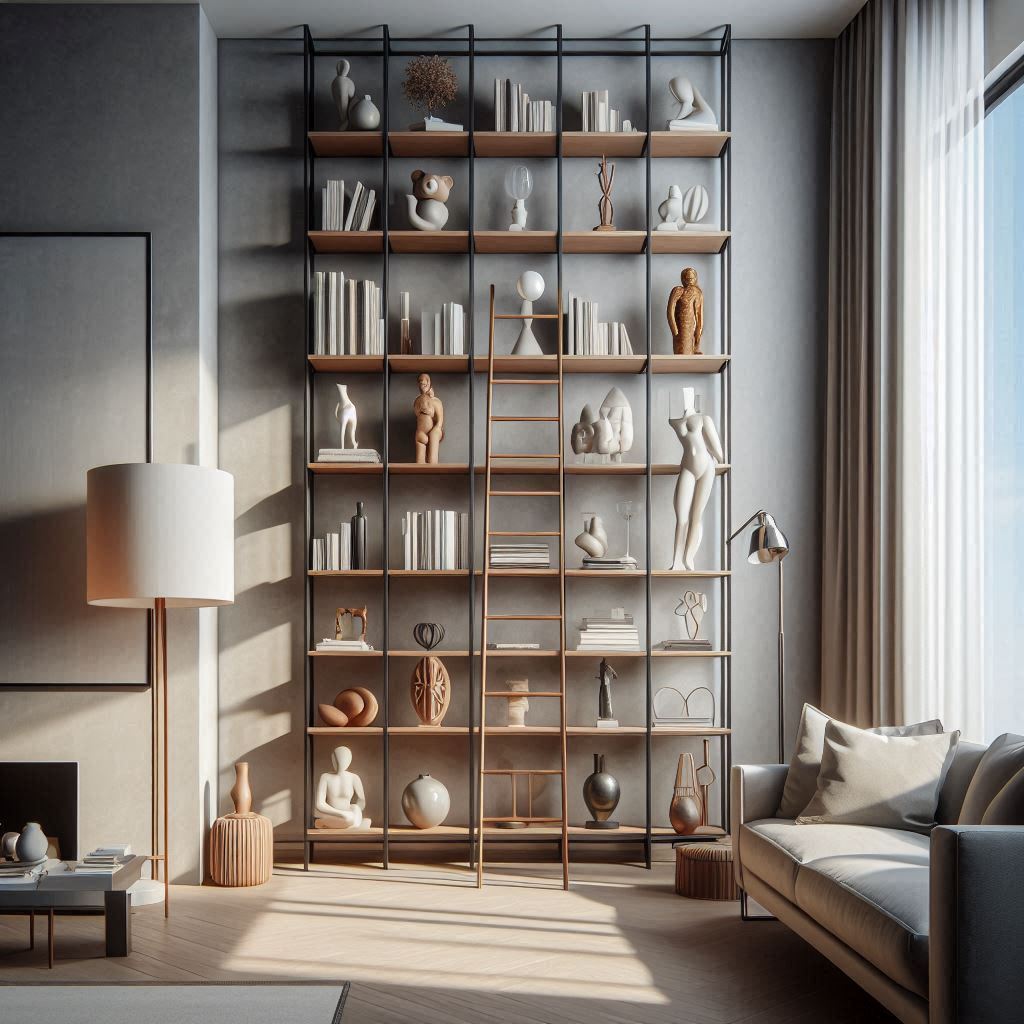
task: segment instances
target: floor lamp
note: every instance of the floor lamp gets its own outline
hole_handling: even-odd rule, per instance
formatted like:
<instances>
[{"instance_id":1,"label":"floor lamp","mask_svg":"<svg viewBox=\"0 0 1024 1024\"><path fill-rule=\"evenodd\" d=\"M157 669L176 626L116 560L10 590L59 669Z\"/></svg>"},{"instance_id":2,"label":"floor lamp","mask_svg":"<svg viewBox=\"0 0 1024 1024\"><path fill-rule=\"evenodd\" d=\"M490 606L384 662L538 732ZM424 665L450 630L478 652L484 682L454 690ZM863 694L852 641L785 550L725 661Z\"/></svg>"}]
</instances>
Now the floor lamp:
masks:
<instances>
[{"instance_id":1,"label":"floor lamp","mask_svg":"<svg viewBox=\"0 0 1024 1024\"><path fill-rule=\"evenodd\" d=\"M152 678L153 682L153 877L162 863L165 917L169 909L169 772L166 608L195 608L231 604L234 599L233 477L224 471L191 465L139 463L102 466L87 472L87 602L94 605L153 610ZM162 844L159 819L162 810ZM162 719L162 734L156 726Z\"/></svg>"},{"instance_id":2,"label":"floor lamp","mask_svg":"<svg viewBox=\"0 0 1024 1024\"><path fill-rule=\"evenodd\" d=\"M762 509L750 516L727 540L730 544L745 528L756 520L756 524L751 534L747 561L752 564L778 563L778 590L779 612L778 643L778 717L779 763L785 763L785 652L784 629L784 585L783 560L789 552L788 540L771 515Z\"/></svg>"}]
</instances>

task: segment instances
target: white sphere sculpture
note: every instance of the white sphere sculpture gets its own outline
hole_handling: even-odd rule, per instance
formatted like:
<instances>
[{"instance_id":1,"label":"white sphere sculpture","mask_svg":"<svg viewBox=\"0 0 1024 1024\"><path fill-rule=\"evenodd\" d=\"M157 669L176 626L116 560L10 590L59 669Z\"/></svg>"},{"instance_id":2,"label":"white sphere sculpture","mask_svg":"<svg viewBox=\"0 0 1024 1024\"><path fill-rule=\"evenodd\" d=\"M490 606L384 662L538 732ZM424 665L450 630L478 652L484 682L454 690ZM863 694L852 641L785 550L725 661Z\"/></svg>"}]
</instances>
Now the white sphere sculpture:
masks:
<instances>
[{"instance_id":1,"label":"white sphere sculpture","mask_svg":"<svg viewBox=\"0 0 1024 1024\"><path fill-rule=\"evenodd\" d=\"M545 291L545 283L541 274L535 271L530 270L524 272L517 281L517 292L523 300L531 302L539 300Z\"/></svg>"}]
</instances>

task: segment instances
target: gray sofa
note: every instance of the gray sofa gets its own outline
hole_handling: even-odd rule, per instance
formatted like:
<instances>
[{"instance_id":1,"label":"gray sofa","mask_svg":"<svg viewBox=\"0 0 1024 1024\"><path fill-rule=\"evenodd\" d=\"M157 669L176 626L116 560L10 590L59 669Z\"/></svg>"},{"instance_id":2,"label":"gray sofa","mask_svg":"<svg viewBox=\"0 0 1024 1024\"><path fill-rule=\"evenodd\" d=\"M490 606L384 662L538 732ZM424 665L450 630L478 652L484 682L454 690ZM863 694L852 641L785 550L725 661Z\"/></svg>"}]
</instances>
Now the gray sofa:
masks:
<instances>
[{"instance_id":1,"label":"gray sofa","mask_svg":"<svg viewBox=\"0 0 1024 1024\"><path fill-rule=\"evenodd\" d=\"M737 882L745 897L749 896L821 952L903 1022L994 1024L1024 1019L1024 827L956 825L969 783L986 747L961 742L944 784L936 816L939 824L929 835L860 825L802 824L775 816L782 796L788 765L734 766L732 773L731 825Z\"/></svg>"}]
</instances>

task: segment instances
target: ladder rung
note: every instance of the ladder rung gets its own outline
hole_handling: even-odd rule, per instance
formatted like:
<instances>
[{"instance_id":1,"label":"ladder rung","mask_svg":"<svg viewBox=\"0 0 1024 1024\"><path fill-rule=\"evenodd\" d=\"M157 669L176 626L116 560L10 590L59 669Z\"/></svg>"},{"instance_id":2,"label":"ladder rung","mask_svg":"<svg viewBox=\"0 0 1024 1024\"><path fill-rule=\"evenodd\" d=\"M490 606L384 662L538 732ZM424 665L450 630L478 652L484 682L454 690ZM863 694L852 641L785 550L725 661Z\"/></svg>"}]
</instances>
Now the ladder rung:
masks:
<instances>
[{"instance_id":1,"label":"ladder rung","mask_svg":"<svg viewBox=\"0 0 1024 1024\"><path fill-rule=\"evenodd\" d=\"M542 378L538 379L524 378L491 378L491 384L510 385L557 385L561 382L556 378Z\"/></svg>"},{"instance_id":2,"label":"ladder rung","mask_svg":"<svg viewBox=\"0 0 1024 1024\"><path fill-rule=\"evenodd\" d=\"M560 531L488 531L488 536L523 537L560 537Z\"/></svg>"},{"instance_id":3,"label":"ladder rung","mask_svg":"<svg viewBox=\"0 0 1024 1024\"><path fill-rule=\"evenodd\" d=\"M489 457L492 459L513 459L556 460L561 458L561 455L557 453L552 454L542 453L507 453L503 454L495 453L491 453Z\"/></svg>"},{"instance_id":4,"label":"ladder rung","mask_svg":"<svg viewBox=\"0 0 1024 1024\"><path fill-rule=\"evenodd\" d=\"M491 422L559 422L559 416L517 416L495 415L491 417Z\"/></svg>"},{"instance_id":5,"label":"ladder rung","mask_svg":"<svg viewBox=\"0 0 1024 1024\"><path fill-rule=\"evenodd\" d=\"M530 313L532 314L494 314L494 320L516 320L535 319L548 320L552 319L556 320L560 318L558 313L542 314Z\"/></svg>"},{"instance_id":6,"label":"ladder rung","mask_svg":"<svg viewBox=\"0 0 1024 1024\"><path fill-rule=\"evenodd\" d=\"M521 696L532 697L562 697L561 691L491 691L484 694L485 697L517 697Z\"/></svg>"},{"instance_id":7,"label":"ladder rung","mask_svg":"<svg viewBox=\"0 0 1024 1024\"><path fill-rule=\"evenodd\" d=\"M528 496L560 496L561 492L557 490L492 490L487 492L489 496L517 496L521 497Z\"/></svg>"},{"instance_id":8,"label":"ladder rung","mask_svg":"<svg viewBox=\"0 0 1024 1024\"><path fill-rule=\"evenodd\" d=\"M562 769L482 769L482 774L487 775L499 775L503 776L516 775L563 775ZM561 821L560 817L552 820Z\"/></svg>"},{"instance_id":9,"label":"ladder rung","mask_svg":"<svg viewBox=\"0 0 1024 1024\"><path fill-rule=\"evenodd\" d=\"M561 621L562 615L542 614L489 614L485 617L489 620L514 621Z\"/></svg>"}]
</instances>

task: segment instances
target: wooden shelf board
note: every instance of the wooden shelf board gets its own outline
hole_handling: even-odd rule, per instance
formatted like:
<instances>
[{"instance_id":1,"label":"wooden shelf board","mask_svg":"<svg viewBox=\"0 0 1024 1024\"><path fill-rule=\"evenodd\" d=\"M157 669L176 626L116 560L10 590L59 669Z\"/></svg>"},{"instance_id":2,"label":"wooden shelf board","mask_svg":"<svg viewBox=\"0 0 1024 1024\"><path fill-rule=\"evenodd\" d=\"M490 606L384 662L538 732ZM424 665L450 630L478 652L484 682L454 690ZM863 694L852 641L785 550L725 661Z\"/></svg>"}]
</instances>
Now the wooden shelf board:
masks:
<instances>
[{"instance_id":1,"label":"wooden shelf board","mask_svg":"<svg viewBox=\"0 0 1024 1024\"><path fill-rule=\"evenodd\" d=\"M542 650L536 649L530 649L526 650L487 650L487 658L496 657L559 657L559 651L546 649Z\"/></svg>"},{"instance_id":2,"label":"wooden shelf board","mask_svg":"<svg viewBox=\"0 0 1024 1024\"><path fill-rule=\"evenodd\" d=\"M708 353L699 355L654 354L651 358L653 374L673 373L678 374L716 374L722 372L730 360L730 356L718 353Z\"/></svg>"},{"instance_id":3,"label":"wooden shelf board","mask_svg":"<svg viewBox=\"0 0 1024 1024\"><path fill-rule=\"evenodd\" d=\"M544 569L540 568L528 569L518 569L496 568L490 570L489 575L513 578L549 577L558 577L560 571L556 568ZM482 575L482 570L476 570L475 575Z\"/></svg>"},{"instance_id":4,"label":"wooden shelf board","mask_svg":"<svg viewBox=\"0 0 1024 1024\"><path fill-rule=\"evenodd\" d=\"M642 355L609 355L605 356L577 355L564 355L563 360L563 373L597 373L601 374L622 373L641 373L645 367L646 357Z\"/></svg>"},{"instance_id":5,"label":"wooden shelf board","mask_svg":"<svg viewBox=\"0 0 1024 1024\"><path fill-rule=\"evenodd\" d=\"M469 726L440 726L388 726L388 732L392 735L421 736L449 736L454 735L469 736Z\"/></svg>"},{"instance_id":6,"label":"wooden shelf board","mask_svg":"<svg viewBox=\"0 0 1024 1024\"><path fill-rule=\"evenodd\" d=\"M587 650L583 651L566 649L565 654L567 658L641 658L646 657L646 653L645 649L620 651L610 650Z\"/></svg>"},{"instance_id":7,"label":"wooden shelf board","mask_svg":"<svg viewBox=\"0 0 1024 1024\"><path fill-rule=\"evenodd\" d=\"M691 230L687 229L674 232L662 232L656 231L652 233L652 252L656 254L715 254L720 253L731 236L730 232L715 230Z\"/></svg>"},{"instance_id":8,"label":"wooden shelf board","mask_svg":"<svg viewBox=\"0 0 1024 1024\"><path fill-rule=\"evenodd\" d=\"M654 131L650 133L652 158L714 158L720 156L731 136L731 132L717 131L669 131Z\"/></svg>"},{"instance_id":9,"label":"wooden shelf board","mask_svg":"<svg viewBox=\"0 0 1024 1024\"><path fill-rule=\"evenodd\" d=\"M651 651L652 657L697 658L724 658L731 657L731 651L723 651L719 650L705 651L673 650L655 649Z\"/></svg>"},{"instance_id":10,"label":"wooden shelf board","mask_svg":"<svg viewBox=\"0 0 1024 1024\"><path fill-rule=\"evenodd\" d=\"M363 231L308 231L308 237L316 253L345 253L362 252L377 253L383 251L383 232L379 230Z\"/></svg>"},{"instance_id":11,"label":"wooden shelf board","mask_svg":"<svg viewBox=\"0 0 1024 1024\"><path fill-rule=\"evenodd\" d=\"M695 832L685 836L677 834L671 827L657 826L652 828L652 838L656 841L663 841L684 844L690 842L697 842L724 837L728 834L722 827L711 825L699 826Z\"/></svg>"},{"instance_id":12,"label":"wooden shelf board","mask_svg":"<svg viewBox=\"0 0 1024 1024\"><path fill-rule=\"evenodd\" d=\"M381 569L360 569L358 570L307 570L307 575L313 577L382 577L385 571Z\"/></svg>"},{"instance_id":13,"label":"wooden shelf board","mask_svg":"<svg viewBox=\"0 0 1024 1024\"><path fill-rule=\"evenodd\" d=\"M406 230L398 230L388 232L389 245L393 253L467 253L469 249L469 231L450 230L428 231Z\"/></svg>"},{"instance_id":14,"label":"wooden shelf board","mask_svg":"<svg viewBox=\"0 0 1024 1024\"><path fill-rule=\"evenodd\" d=\"M648 133L639 131L634 133L616 132L592 132L570 131L563 133L562 153L566 157L585 157L589 156L599 158L603 155L610 157L639 157L643 155Z\"/></svg>"},{"instance_id":15,"label":"wooden shelf board","mask_svg":"<svg viewBox=\"0 0 1024 1024\"><path fill-rule=\"evenodd\" d=\"M654 577L669 577L703 579L720 578L728 577L732 575L731 571L725 570L673 570L652 570L651 575Z\"/></svg>"},{"instance_id":16,"label":"wooden shelf board","mask_svg":"<svg viewBox=\"0 0 1024 1024\"><path fill-rule=\"evenodd\" d=\"M641 569L632 570L566 569L565 573L566 577L581 578L639 578L641 579L646 577L646 571Z\"/></svg>"},{"instance_id":17,"label":"wooden shelf board","mask_svg":"<svg viewBox=\"0 0 1024 1024\"><path fill-rule=\"evenodd\" d=\"M536 374L557 375L557 357L553 355L527 356L496 355L494 361L495 371L502 373ZM488 360L486 356L477 356L474 360L474 368L476 372L486 373L488 369Z\"/></svg>"},{"instance_id":18,"label":"wooden shelf board","mask_svg":"<svg viewBox=\"0 0 1024 1024\"><path fill-rule=\"evenodd\" d=\"M359 650L319 651L312 649L307 652L310 657L342 658L365 657L383 657L383 652L379 650L371 650L367 651Z\"/></svg>"},{"instance_id":19,"label":"wooden shelf board","mask_svg":"<svg viewBox=\"0 0 1024 1024\"><path fill-rule=\"evenodd\" d=\"M553 253L557 252L557 232L546 230L526 231L489 230L474 232L474 245L477 252L483 254L510 254Z\"/></svg>"},{"instance_id":20,"label":"wooden shelf board","mask_svg":"<svg viewBox=\"0 0 1024 1024\"><path fill-rule=\"evenodd\" d=\"M592 231L567 231L563 233L563 252L570 254L639 254L644 251L647 235L646 231L632 230Z\"/></svg>"},{"instance_id":21,"label":"wooden shelf board","mask_svg":"<svg viewBox=\"0 0 1024 1024\"><path fill-rule=\"evenodd\" d=\"M402 657L419 659L431 655L441 658L450 657L469 657L471 653L467 650L451 650L435 648L429 651L421 649L390 649L387 654L391 657Z\"/></svg>"},{"instance_id":22,"label":"wooden shelf board","mask_svg":"<svg viewBox=\"0 0 1024 1024\"><path fill-rule=\"evenodd\" d=\"M388 356L388 364L392 371L398 373L420 374L424 372L431 373L460 373L465 374L469 372L469 358L465 355L405 355L395 354Z\"/></svg>"},{"instance_id":23,"label":"wooden shelf board","mask_svg":"<svg viewBox=\"0 0 1024 1024\"><path fill-rule=\"evenodd\" d=\"M732 730L724 727L708 726L665 726L663 727L652 727L652 736L687 737L707 737L732 735Z\"/></svg>"},{"instance_id":24,"label":"wooden shelf board","mask_svg":"<svg viewBox=\"0 0 1024 1024\"><path fill-rule=\"evenodd\" d=\"M521 727L505 726L487 726L484 732L488 735L521 735L525 736L546 735L559 736L561 731L558 726L525 726Z\"/></svg>"},{"instance_id":25,"label":"wooden shelf board","mask_svg":"<svg viewBox=\"0 0 1024 1024\"><path fill-rule=\"evenodd\" d=\"M446 156L465 157L469 153L468 132L443 131L439 132L415 131L390 131L388 135L389 147L393 157Z\"/></svg>"},{"instance_id":26,"label":"wooden shelf board","mask_svg":"<svg viewBox=\"0 0 1024 1024\"><path fill-rule=\"evenodd\" d=\"M383 133L379 131L362 132L358 131L312 131L307 133L310 144L315 154L322 157L381 157L383 150Z\"/></svg>"},{"instance_id":27,"label":"wooden shelf board","mask_svg":"<svg viewBox=\"0 0 1024 1024\"><path fill-rule=\"evenodd\" d=\"M332 373L378 373L384 370L384 357L376 355L309 355L308 359L311 366L317 372Z\"/></svg>"},{"instance_id":28,"label":"wooden shelf board","mask_svg":"<svg viewBox=\"0 0 1024 1024\"><path fill-rule=\"evenodd\" d=\"M444 824L425 829L421 829L406 825L389 825L389 839L429 841L433 838L440 836L458 836L469 837L470 831L469 826L455 825L450 826Z\"/></svg>"},{"instance_id":29,"label":"wooden shelf board","mask_svg":"<svg viewBox=\"0 0 1024 1024\"><path fill-rule=\"evenodd\" d=\"M469 576L470 572L466 569L432 570L398 569L390 569L387 575L395 577L416 577L427 578L448 577L465 578Z\"/></svg>"},{"instance_id":30,"label":"wooden shelf board","mask_svg":"<svg viewBox=\"0 0 1024 1024\"><path fill-rule=\"evenodd\" d=\"M349 829L328 829L306 828L306 838L321 841L330 841L334 842L341 841L353 842L364 841L372 841L382 838L384 830L380 827L373 827L356 831Z\"/></svg>"},{"instance_id":31,"label":"wooden shelf board","mask_svg":"<svg viewBox=\"0 0 1024 1024\"><path fill-rule=\"evenodd\" d=\"M379 475L383 474L383 465L379 463L346 463L312 462L307 464L310 471L316 474L332 475L344 474Z\"/></svg>"},{"instance_id":32,"label":"wooden shelf board","mask_svg":"<svg viewBox=\"0 0 1024 1024\"><path fill-rule=\"evenodd\" d=\"M350 735L383 735L383 727L374 726L352 727L341 727L313 726L307 727L306 732L310 735L327 735L331 736Z\"/></svg>"},{"instance_id":33,"label":"wooden shelf board","mask_svg":"<svg viewBox=\"0 0 1024 1024\"><path fill-rule=\"evenodd\" d=\"M388 464L389 473L397 475L468 475L469 468L467 463L443 463L429 464L394 462Z\"/></svg>"},{"instance_id":34,"label":"wooden shelf board","mask_svg":"<svg viewBox=\"0 0 1024 1024\"><path fill-rule=\"evenodd\" d=\"M474 154L479 157L555 157L557 150L557 135L553 132L512 132L476 131L474 135Z\"/></svg>"}]
</instances>

